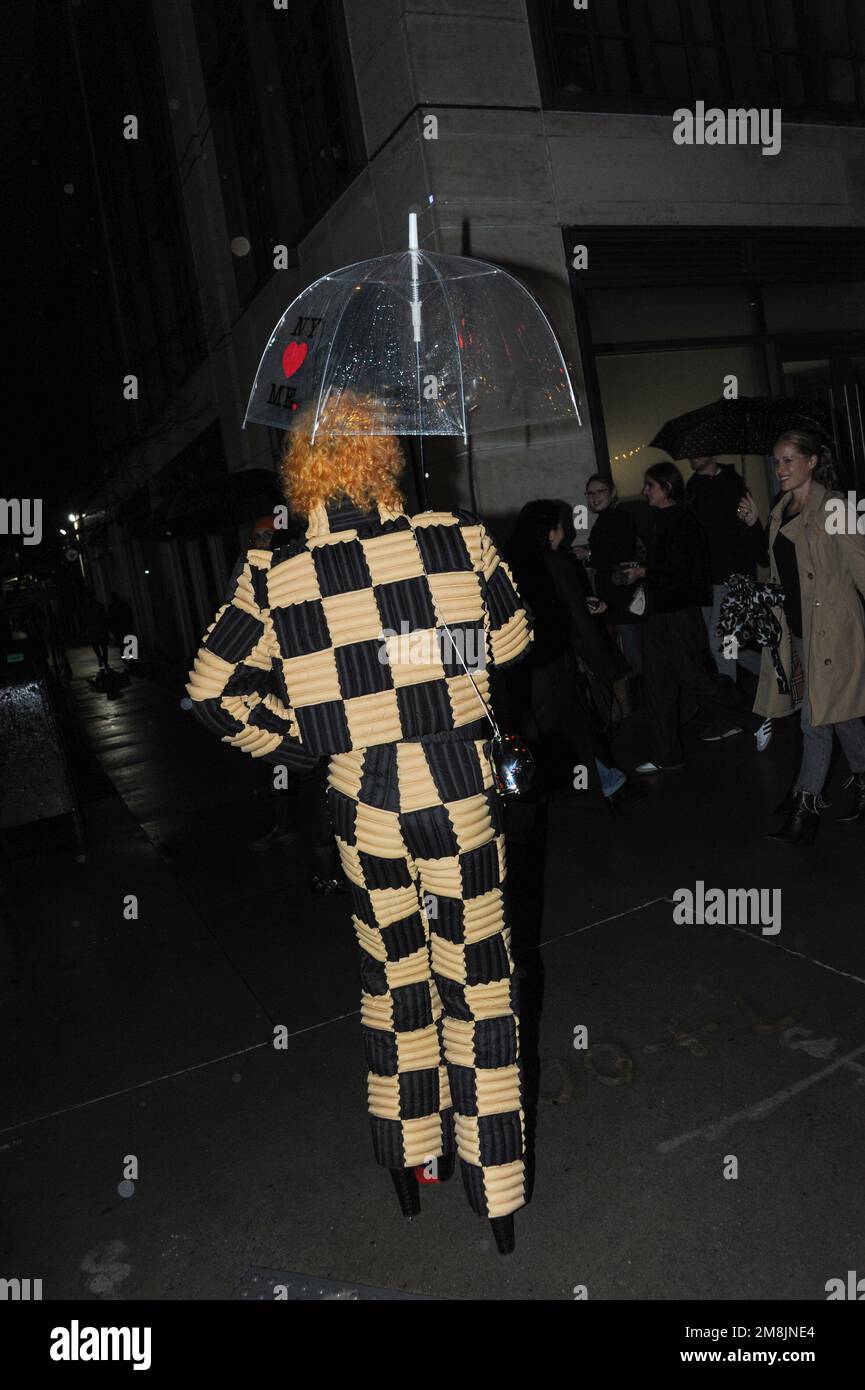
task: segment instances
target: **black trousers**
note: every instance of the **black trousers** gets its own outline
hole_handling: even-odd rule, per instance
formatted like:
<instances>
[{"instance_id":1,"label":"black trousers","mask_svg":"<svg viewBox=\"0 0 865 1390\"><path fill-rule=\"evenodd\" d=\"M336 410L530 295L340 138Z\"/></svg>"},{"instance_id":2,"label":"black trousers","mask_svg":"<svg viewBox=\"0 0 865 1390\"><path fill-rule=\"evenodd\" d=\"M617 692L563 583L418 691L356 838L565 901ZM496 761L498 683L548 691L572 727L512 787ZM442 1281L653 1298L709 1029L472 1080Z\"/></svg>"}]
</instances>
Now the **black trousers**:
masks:
<instances>
[{"instance_id":1,"label":"black trousers","mask_svg":"<svg viewBox=\"0 0 865 1390\"><path fill-rule=\"evenodd\" d=\"M540 666L533 666L531 672L531 716L525 720L524 735L536 759L537 767L535 790L540 793L556 790L566 784L571 787L577 764L587 769L587 785L601 797L602 789L595 765L595 757L610 767L613 761L606 739L596 726L596 718L590 704L587 686L570 652L565 652L553 661Z\"/></svg>"},{"instance_id":2,"label":"black trousers","mask_svg":"<svg viewBox=\"0 0 865 1390\"><path fill-rule=\"evenodd\" d=\"M644 670L646 701L652 721L656 744L655 759L662 764L676 764L684 761L680 732L679 705L681 696L690 697L711 715L754 731L762 724L762 717L754 713L731 679L709 668L709 655L706 645L706 628L699 608L693 607L674 612L650 614L643 628Z\"/></svg>"},{"instance_id":3,"label":"black trousers","mask_svg":"<svg viewBox=\"0 0 865 1390\"><path fill-rule=\"evenodd\" d=\"M274 786L273 767L265 767L274 821L273 830L283 833L294 831L305 855L308 872L327 878L335 877L340 871L327 800L327 759L322 757L317 765L308 771L291 773L288 788Z\"/></svg>"},{"instance_id":4,"label":"black trousers","mask_svg":"<svg viewBox=\"0 0 865 1390\"><path fill-rule=\"evenodd\" d=\"M292 774L290 794L296 830L307 851L309 872L325 878L335 877L339 872L339 859L334 841L327 796L328 759L322 758L317 766L309 771Z\"/></svg>"}]
</instances>

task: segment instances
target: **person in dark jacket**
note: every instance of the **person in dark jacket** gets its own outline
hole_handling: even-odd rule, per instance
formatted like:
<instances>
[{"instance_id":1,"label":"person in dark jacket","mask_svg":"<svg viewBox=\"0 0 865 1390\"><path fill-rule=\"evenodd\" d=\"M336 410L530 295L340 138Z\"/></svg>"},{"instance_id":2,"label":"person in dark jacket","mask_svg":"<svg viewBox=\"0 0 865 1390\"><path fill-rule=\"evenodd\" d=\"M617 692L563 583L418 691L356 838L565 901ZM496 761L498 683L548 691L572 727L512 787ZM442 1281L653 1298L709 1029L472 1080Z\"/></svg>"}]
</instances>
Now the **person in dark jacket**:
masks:
<instances>
[{"instance_id":1,"label":"person in dark jacket","mask_svg":"<svg viewBox=\"0 0 865 1390\"><path fill-rule=\"evenodd\" d=\"M706 532L708 541L712 591L711 601L702 608L708 632L711 653L718 672L735 680L737 662L754 675L760 675L760 654L743 648L735 658L724 656L722 643L716 632L722 602L726 592L724 581L736 573L756 577L758 563L768 561L762 527L746 527L739 515L739 505L743 498L751 498L744 479L732 465L721 465L713 455L690 459L692 475L688 480L685 492L686 499Z\"/></svg>"},{"instance_id":2,"label":"person in dark jacket","mask_svg":"<svg viewBox=\"0 0 865 1390\"><path fill-rule=\"evenodd\" d=\"M97 598L94 591L87 589L83 609L83 624L88 640L92 647L102 670L108 670L108 660L109 622L105 607Z\"/></svg>"},{"instance_id":3,"label":"person in dark jacket","mask_svg":"<svg viewBox=\"0 0 865 1390\"><path fill-rule=\"evenodd\" d=\"M509 682L510 704L538 758L541 780L548 789L565 770L576 789L590 787L602 793L614 815L639 792L628 783L626 774L615 767L590 699L588 681L591 676L602 682L613 682L624 670L620 654L596 627L573 560L562 543L565 537L561 503L541 498L526 505L520 513L506 554L519 590L534 616L534 645L531 661L516 669Z\"/></svg>"},{"instance_id":4,"label":"person in dark jacket","mask_svg":"<svg viewBox=\"0 0 865 1390\"><path fill-rule=\"evenodd\" d=\"M108 624L114 643L122 648L126 637L135 634L135 621L133 611L127 600L112 590L107 613Z\"/></svg>"},{"instance_id":5,"label":"person in dark jacket","mask_svg":"<svg viewBox=\"0 0 865 1390\"><path fill-rule=\"evenodd\" d=\"M684 480L674 463L658 463L647 469L643 491L655 515L645 564L633 567L627 574L630 581L642 580L647 594L647 618L644 628L644 671L647 703L653 724L656 743L656 759L642 763L636 771L647 775L683 766L683 753L679 725L679 695L684 692L723 722L727 737L741 732L745 726L757 733L764 728L760 716L753 713L731 680L707 669L704 625L701 612L710 591L711 576L706 535L685 499Z\"/></svg>"},{"instance_id":6,"label":"person in dark jacket","mask_svg":"<svg viewBox=\"0 0 865 1390\"><path fill-rule=\"evenodd\" d=\"M256 853L263 853L275 847L284 847L296 840L300 841L307 864L309 890L316 895L327 896L347 893L348 886L340 866L327 801L327 759L323 757L309 770L292 770L285 779L277 780L272 769L268 769L266 780L267 793L271 801L274 819L271 829L263 836L251 842L249 848ZM287 524L280 524L280 517L274 512L254 520L249 550L272 551L275 546L301 540L305 529L299 518L288 518ZM226 602L230 601L243 570L248 552L244 550L239 557L230 578ZM278 683L271 679L272 692L278 695Z\"/></svg>"},{"instance_id":7,"label":"person in dark jacket","mask_svg":"<svg viewBox=\"0 0 865 1390\"><path fill-rule=\"evenodd\" d=\"M642 618L629 611L634 589L623 584L623 566L639 560L642 550L633 516L619 506L615 486L599 474L594 474L587 481L585 491L588 507L596 516L587 547L578 548L577 557L587 560L594 572L595 592L606 605L605 621L620 645L624 656L634 674L642 672Z\"/></svg>"}]
</instances>

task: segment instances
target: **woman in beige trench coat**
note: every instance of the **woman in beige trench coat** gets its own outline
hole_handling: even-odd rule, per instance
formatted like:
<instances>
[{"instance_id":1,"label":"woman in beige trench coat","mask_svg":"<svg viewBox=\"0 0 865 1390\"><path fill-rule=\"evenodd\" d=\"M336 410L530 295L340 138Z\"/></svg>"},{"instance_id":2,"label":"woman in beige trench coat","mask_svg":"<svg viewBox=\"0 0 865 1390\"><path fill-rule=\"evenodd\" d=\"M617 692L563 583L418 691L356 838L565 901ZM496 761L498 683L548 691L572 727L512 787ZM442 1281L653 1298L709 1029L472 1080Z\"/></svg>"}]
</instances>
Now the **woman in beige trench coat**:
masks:
<instances>
[{"instance_id":1,"label":"woman in beige trench coat","mask_svg":"<svg viewBox=\"0 0 865 1390\"><path fill-rule=\"evenodd\" d=\"M801 683L802 761L793 792L794 801L787 822L773 837L792 843L812 842L816 833L835 731L848 761L855 790L853 807L841 820L865 822L865 619L859 595L865 596L865 535L860 534L846 498L835 489L836 479L830 451L812 434L793 431L779 438L773 452L781 493L769 516L768 539L771 579L785 588L785 603L774 610L783 630L778 654L794 692L780 693L770 650L764 647L755 710L771 718L790 714L798 703L797 683ZM749 526L757 523L756 507L748 495L740 502L739 515Z\"/></svg>"}]
</instances>

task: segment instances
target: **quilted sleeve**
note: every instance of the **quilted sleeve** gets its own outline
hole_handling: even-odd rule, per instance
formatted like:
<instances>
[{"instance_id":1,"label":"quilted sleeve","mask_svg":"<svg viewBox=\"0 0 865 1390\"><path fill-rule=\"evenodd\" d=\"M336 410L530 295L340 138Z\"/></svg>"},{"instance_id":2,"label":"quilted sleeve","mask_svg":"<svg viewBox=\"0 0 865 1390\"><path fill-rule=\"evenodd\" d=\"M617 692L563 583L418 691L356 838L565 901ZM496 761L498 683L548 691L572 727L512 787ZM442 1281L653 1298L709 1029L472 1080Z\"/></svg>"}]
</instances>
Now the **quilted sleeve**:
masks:
<instances>
[{"instance_id":1,"label":"quilted sleeve","mask_svg":"<svg viewBox=\"0 0 865 1390\"><path fill-rule=\"evenodd\" d=\"M271 560L268 552L251 551L238 575L230 600L219 608L200 645L186 688L191 699L193 712L203 725L227 743L255 758L298 771L311 769L319 760L302 746L295 716L277 682L271 659L278 649L269 611L259 600L266 600L266 573Z\"/></svg>"},{"instance_id":2,"label":"quilted sleeve","mask_svg":"<svg viewBox=\"0 0 865 1390\"><path fill-rule=\"evenodd\" d=\"M491 665L503 669L522 659L528 652L533 639L531 614L518 593L509 569L485 528L480 525L481 579L484 609L484 624L487 635Z\"/></svg>"}]
</instances>

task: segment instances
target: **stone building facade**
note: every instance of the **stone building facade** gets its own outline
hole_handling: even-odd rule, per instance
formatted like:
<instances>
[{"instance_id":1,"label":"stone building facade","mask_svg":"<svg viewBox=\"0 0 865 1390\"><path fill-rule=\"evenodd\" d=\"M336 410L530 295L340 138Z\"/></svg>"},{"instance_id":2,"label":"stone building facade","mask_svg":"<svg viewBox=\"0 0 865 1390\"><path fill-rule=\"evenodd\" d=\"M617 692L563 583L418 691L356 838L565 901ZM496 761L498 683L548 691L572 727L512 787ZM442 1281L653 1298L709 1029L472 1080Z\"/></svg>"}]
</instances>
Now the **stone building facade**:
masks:
<instances>
[{"instance_id":1,"label":"stone building facade","mask_svg":"<svg viewBox=\"0 0 865 1390\"><path fill-rule=\"evenodd\" d=\"M550 0L265 0L227 6L221 0L148 0L154 71L164 105L166 141L199 341L160 409L151 413L88 507L90 547L98 583L131 595L145 639L183 655L191 649L228 575L243 530L176 536L150 528L136 496L170 493L178 459L201 459L202 472L273 468L279 447L274 431L240 425L258 359L274 323L299 290L333 267L405 248L408 211L417 210L423 248L473 255L503 265L528 285L555 326L580 404L581 423L538 436L530 430L436 443L430 450L433 504L475 506L500 532L530 497L553 496L579 504L589 472L612 472L623 496L637 493L644 465L662 456L647 443L666 418L718 396L732 373L742 394L812 393L832 402L851 479L865 484L865 92L865 27L855 6L822 2L814 33L797 29L796 6L777 0L713 6L690 0L643 6ZM769 155L757 144L681 144L674 141L675 111L700 99L723 108L759 103L781 111L781 150ZM764 459L742 460L756 496L767 502L769 483ZM126 408L120 390L101 404L109 434ZM127 371L136 372L135 323L126 324Z\"/></svg>"}]
</instances>

